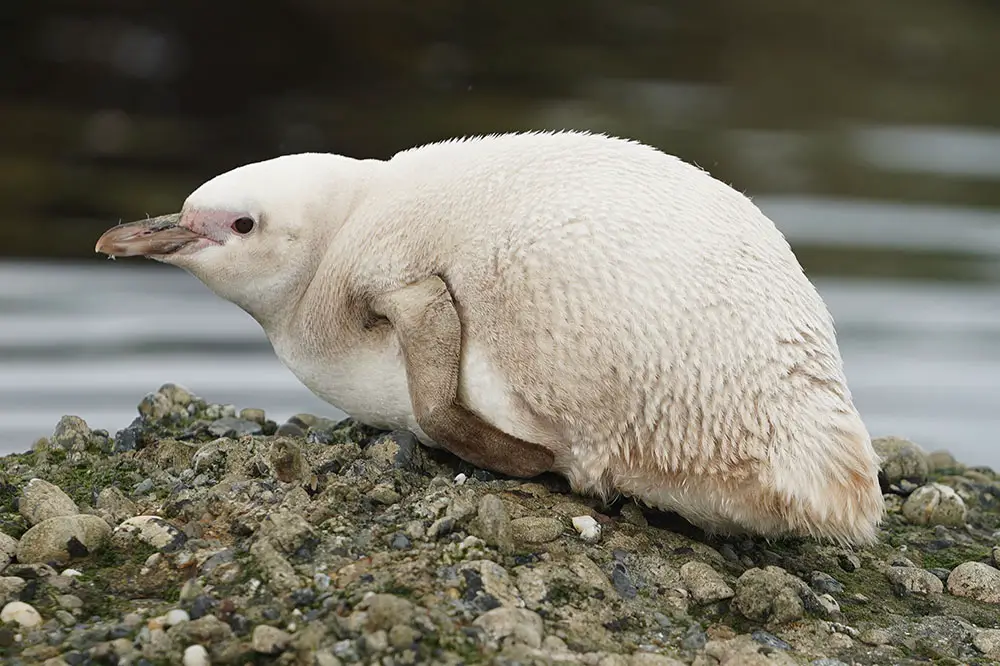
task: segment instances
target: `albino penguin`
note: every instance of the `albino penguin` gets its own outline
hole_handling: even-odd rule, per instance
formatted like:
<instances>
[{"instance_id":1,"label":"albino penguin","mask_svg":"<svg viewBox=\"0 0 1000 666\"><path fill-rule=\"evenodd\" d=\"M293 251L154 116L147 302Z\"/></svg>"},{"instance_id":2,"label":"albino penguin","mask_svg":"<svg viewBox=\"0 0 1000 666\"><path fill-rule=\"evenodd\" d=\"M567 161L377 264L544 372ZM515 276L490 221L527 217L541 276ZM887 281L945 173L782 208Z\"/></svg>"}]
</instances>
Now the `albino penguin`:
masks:
<instances>
[{"instance_id":1,"label":"albino penguin","mask_svg":"<svg viewBox=\"0 0 1000 666\"><path fill-rule=\"evenodd\" d=\"M374 427L411 429L427 446L440 446L481 467L523 478L551 470L566 476L576 492L607 497L619 491L660 509L673 511L711 533L810 536L853 545L873 542L883 513L876 454L847 386L831 317L779 230L748 198L690 164L639 143L586 132L507 134L447 141L406 150L386 161L353 159L331 154L294 154L243 166L209 180L189 195L180 213L113 227L100 238L96 250L114 256L141 255L185 269L259 321L280 360L315 394L357 419Z\"/></svg>"}]
</instances>

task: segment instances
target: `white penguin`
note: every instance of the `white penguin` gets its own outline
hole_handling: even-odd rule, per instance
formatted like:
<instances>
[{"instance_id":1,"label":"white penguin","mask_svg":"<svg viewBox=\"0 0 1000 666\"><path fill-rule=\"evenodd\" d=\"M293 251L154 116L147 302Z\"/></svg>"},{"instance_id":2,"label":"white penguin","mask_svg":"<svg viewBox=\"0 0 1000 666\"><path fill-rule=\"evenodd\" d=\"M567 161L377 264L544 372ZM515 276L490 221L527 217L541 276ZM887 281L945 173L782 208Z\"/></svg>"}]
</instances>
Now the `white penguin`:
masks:
<instances>
[{"instance_id":1,"label":"white penguin","mask_svg":"<svg viewBox=\"0 0 1000 666\"><path fill-rule=\"evenodd\" d=\"M259 321L281 361L314 393L360 421L378 427L411 429L426 445L445 447L474 465L525 478L551 469L567 477L574 491L606 497L619 491L662 510L671 510L712 533L810 536L853 545L873 542L884 511L875 452L848 390L831 316L779 230L747 197L686 162L637 142L579 131L505 134L446 141L406 150L383 162L328 154L294 154L236 168L197 187L178 214L113 227L101 237L96 250L115 256L143 255L187 270Z\"/></svg>"}]
</instances>

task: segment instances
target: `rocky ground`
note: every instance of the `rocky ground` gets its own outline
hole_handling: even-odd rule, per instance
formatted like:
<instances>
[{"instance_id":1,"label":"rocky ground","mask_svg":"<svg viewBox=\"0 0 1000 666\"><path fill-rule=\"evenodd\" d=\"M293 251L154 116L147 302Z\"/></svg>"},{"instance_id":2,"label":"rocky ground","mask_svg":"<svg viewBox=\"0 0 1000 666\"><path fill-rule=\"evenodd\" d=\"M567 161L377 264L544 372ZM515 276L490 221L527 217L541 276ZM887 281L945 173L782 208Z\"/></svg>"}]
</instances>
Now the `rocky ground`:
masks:
<instances>
[{"instance_id":1,"label":"rocky ground","mask_svg":"<svg viewBox=\"0 0 1000 666\"><path fill-rule=\"evenodd\" d=\"M772 541L710 539L680 520L621 499L611 506L573 495L556 476L525 482L497 477L417 445L408 433L386 433L302 415L278 426L258 410L208 404L171 384L142 400L137 421L112 437L69 415L28 453L0 461L0 656L5 664L187 664L456 664L632 666L807 664L1000 664L1000 477L990 469L965 467L943 452L927 454L914 444L890 437L876 441L884 460L889 515L877 546L855 551L805 540Z\"/></svg>"}]
</instances>

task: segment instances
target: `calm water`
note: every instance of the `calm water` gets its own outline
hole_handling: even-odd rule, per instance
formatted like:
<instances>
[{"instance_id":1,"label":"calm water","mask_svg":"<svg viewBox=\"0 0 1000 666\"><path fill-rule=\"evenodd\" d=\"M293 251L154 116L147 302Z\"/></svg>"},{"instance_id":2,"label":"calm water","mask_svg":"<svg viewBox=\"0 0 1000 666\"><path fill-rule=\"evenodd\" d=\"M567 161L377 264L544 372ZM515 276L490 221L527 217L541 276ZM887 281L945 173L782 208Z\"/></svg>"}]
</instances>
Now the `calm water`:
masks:
<instances>
[{"instance_id":1,"label":"calm water","mask_svg":"<svg viewBox=\"0 0 1000 666\"><path fill-rule=\"evenodd\" d=\"M279 421L301 410L335 417L342 414L312 395L277 361L257 324L235 306L220 300L185 272L134 260L88 264L0 263L0 452L26 450L38 436L48 435L61 414L77 414L94 427L116 431L132 421L140 397L168 381L180 383L208 400L262 408ZM968 463L1000 465L1000 280L978 284L848 279L815 280L837 321L840 342L855 399L872 433L909 436L929 449L947 448ZM946 248L976 252L984 259L982 271L1000 279L1000 214L802 199L760 199L755 201L774 218L792 242L834 246L846 244L892 249Z\"/></svg>"}]
</instances>

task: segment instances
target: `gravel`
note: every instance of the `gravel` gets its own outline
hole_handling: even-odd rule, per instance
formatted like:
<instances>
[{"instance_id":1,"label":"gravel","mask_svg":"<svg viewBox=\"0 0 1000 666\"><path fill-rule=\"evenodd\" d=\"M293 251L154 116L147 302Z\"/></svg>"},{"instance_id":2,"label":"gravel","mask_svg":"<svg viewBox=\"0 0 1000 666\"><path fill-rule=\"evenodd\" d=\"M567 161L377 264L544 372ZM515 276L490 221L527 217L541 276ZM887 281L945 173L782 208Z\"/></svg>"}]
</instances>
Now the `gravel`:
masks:
<instances>
[{"instance_id":1,"label":"gravel","mask_svg":"<svg viewBox=\"0 0 1000 666\"><path fill-rule=\"evenodd\" d=\"M990 469L965 467L944 451L930 454L898 436L876 440L883 459L888 514L877 544L859 550L804 539L764 540L706 535L677 519L626 501L610 504L569 493L564 480L547 475L529 481L506 478L477 469L443 452L423 448L410 433L377 431L348 420L339 423L304 414L277 425L260 409L208 404L181 387L169 384L141 399L138 419L114 435L92 430L77 416L60 418L52 436L0 462L0 659L5 664L219 665L253 663L339 665L457 664L623 666L986 664L1000 661L1000 569L1000 477Z\"/></svg>"}]
</instances>

